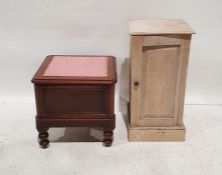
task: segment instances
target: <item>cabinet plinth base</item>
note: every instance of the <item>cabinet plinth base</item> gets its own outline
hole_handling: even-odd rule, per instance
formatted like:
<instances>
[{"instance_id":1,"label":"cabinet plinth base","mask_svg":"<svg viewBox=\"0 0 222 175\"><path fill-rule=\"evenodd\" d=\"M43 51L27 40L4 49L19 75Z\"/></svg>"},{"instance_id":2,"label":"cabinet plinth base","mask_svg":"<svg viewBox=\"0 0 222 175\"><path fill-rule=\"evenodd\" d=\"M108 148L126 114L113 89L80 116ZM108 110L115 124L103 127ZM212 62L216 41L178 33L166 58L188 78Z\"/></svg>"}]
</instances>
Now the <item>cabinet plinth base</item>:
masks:
<instances>
[{"instance_id":1,"label":"cabinet plinth base","mask_svg":"<svg viewBox=\"0 0 222 175\"><path fill-rule=\"evenodd\" d=\"M129 141L184 141L185 139L185 127L183 126L165 127L135 127L128 125L128 137Z\"/></svg>"}]
</instances>

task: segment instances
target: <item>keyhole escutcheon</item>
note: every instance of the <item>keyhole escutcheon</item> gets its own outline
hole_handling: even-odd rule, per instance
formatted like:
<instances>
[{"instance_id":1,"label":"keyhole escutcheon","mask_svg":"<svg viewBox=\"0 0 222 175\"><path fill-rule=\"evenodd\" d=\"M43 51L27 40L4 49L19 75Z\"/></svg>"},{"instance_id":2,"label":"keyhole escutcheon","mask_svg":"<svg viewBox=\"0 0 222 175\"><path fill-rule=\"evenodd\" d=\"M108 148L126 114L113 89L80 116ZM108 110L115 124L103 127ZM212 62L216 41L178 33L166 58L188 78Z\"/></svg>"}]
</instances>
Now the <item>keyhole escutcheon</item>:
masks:
<instances>
[{"instance_id":1,"label":"keyhole escutcheon","mask_svg":"<svg viewBox=\"0 0 222 175\"><path fill-rule=\"evenodd\" d=\"M134 84L134 86L139 86L140 83L137 81L135 81Z\"/></svg>"}]
</instances>

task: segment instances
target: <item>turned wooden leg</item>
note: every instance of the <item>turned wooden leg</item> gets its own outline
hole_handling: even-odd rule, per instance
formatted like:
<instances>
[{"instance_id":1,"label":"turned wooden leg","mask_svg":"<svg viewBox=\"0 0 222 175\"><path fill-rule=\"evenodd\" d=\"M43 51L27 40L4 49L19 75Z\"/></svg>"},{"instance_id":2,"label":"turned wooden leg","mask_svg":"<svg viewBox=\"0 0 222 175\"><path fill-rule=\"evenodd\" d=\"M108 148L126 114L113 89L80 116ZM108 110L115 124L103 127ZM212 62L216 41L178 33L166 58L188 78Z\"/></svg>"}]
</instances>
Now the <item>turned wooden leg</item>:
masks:
<instances>
[{"instance_id":1,"label":"turned wooden leg","mask_svg":"<svg viewBox=\"0 0 222 175\"><path fill-rule=\"evenodd\" d=\"M48 148L49 144L49 142L48 138L49 134L48 134L47 130L42 131L44 130L38 130L39 134L38 135L39 143L40 147L44 149Z\"/></svg>"},{"instance_id":2,"label":"turned wooden leg","mask_svg":"<svg viewBox=\"0 0 222 175\"><path fill-rule=\"evenodd\" d=\"M110 147L112 145L113 139L113 132L112 131L106 132L108 131L104 131L103 145L107 147Z\"/></svg>"}]
</instances>

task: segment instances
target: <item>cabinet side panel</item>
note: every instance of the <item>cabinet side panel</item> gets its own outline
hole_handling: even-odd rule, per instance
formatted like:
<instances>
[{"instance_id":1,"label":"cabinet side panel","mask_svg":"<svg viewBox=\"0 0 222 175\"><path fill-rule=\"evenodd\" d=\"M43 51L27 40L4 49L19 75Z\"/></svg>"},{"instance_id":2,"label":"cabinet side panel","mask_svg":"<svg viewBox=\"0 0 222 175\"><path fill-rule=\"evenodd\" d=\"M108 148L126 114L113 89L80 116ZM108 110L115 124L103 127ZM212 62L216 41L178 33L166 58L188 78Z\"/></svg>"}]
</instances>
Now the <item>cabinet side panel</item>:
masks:
<instances>
[{"instance_id":1,"label":"cabinet side panel","mask_svg":"<svg viewBox=\"0 0 222 175\"><path fill-rule=\"evenodd\" d=\"M183 120L184 102L186 85L187 73L189 58L190 45L191 39L191 35L182 35L181 49L179 57L180 63L179 61L178 70L177 82L176 91L175 110L174 126L175 125L183 126Z\"/></svg>"}]
</instances>

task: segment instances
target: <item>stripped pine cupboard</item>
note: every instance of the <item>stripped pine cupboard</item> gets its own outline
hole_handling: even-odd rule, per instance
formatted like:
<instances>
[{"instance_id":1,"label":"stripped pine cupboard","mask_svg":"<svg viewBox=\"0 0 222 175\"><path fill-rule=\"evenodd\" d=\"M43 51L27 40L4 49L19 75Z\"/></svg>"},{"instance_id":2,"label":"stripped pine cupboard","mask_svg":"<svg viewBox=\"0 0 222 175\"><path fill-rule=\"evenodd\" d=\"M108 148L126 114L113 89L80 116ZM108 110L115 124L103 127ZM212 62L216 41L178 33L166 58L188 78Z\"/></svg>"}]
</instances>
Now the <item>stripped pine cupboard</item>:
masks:
<instances>
[{"instance_id":1,"label":"stripped pine cupboard","mask_svg":"<svg viewBox=\"0 0 222 175\"><path fill-rule=\"evenodd\" d=\"M164 19L160 20L140 20L130 21L129 27L130 35L130 102L129 109L130 119L128 132L129 140L134 141L142 141L151 140L155 141L174 140L185 140L185 128L183 124L183 112L184 104L185 88L191 36L194 32L185 22L184 20Z\"/></svg>"}]
</instances>

